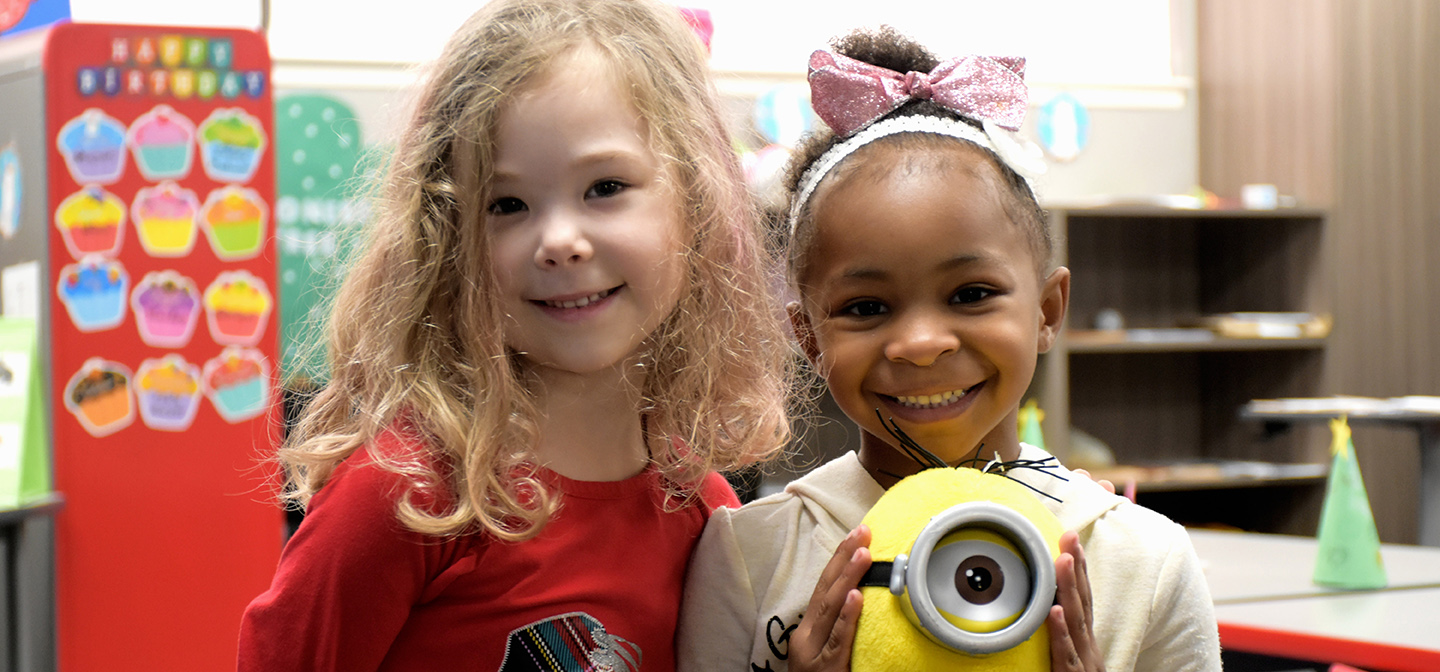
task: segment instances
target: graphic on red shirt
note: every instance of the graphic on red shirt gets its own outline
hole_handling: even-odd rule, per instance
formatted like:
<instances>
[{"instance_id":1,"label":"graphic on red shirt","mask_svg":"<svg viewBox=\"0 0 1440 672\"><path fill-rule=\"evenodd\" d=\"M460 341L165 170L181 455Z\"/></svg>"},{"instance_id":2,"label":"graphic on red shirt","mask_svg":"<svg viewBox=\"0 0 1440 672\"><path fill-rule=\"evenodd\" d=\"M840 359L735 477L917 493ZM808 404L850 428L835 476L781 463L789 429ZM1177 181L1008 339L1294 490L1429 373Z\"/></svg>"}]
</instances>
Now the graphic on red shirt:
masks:
<instances>
[{"instance_id":1,"label":"graphic on red shirt","mask_svg":"<svg viewBox=\"0 0 1440 672\"><path fill-rule=\"evenodd\" d=\"M585 612L571 612L537 622L512 631L508 637L505 655L500 667L500 672L639 672L643 653L638 646L622 638L608 633L602 623Z\"/></svg>"}]
</instances>

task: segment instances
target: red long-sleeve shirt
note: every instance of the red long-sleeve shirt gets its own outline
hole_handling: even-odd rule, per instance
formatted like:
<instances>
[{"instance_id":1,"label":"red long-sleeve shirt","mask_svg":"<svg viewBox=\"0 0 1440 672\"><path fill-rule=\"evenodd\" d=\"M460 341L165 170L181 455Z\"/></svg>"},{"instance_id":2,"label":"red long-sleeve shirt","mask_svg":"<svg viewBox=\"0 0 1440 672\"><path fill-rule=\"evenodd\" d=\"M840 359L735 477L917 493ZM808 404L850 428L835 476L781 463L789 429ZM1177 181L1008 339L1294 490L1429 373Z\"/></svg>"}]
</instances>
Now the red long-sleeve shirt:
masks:
<instances>
[{"instance_id":1,"label":"red long-sleeve shirt","mask_svg":"<svg viewBox=\"0 0 1440 672\"><path fill-rule=\"evenodd\" d=\"M369 450L415 450L413 442L390 431L345 461L312 500L307 517L284 549L273 585L246 608L240 634L239 669L263 671L390 670L510 670L579 671L608 666L618 672L671 672L674 668L674 635L681 589L690 553L713 507L739 505L725 480L713 472L701 486L701 503L666 513L659 478L651 469L620 482L582 482L545 471L543 475L563 496L563 507L535 539L509 544L480 534L454 538L428 537L405 529L395 516L395 501L403 483L399 477L372 464Z\"/></svg>"}]
</instances>

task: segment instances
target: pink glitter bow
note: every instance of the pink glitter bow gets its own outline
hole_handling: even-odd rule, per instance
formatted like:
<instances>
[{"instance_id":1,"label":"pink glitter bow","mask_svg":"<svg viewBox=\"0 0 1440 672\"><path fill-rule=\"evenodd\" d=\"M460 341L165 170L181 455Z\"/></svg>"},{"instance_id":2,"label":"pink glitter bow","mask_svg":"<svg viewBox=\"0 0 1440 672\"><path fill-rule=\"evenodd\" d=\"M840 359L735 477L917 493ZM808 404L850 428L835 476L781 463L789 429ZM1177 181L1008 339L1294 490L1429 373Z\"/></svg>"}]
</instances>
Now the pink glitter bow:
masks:
<instances>
[{"instance_id":1,"label":"pink glitter bow","mask_svg":"<svg viewBox=\"0 0 1440 672\"><path fill-rule=\"evenodd\" d=\"M1018 57L961 56L941 62L929 73L910 72L903 74L825 50L816 50L809 59L809 77L813 109L838 136L847 137L912 99L928 99L966 117L989 121L1012 131L1018 131L1027 110L1027 89L1023 79L1025 59Z\"/></svg>"}]
</instances>

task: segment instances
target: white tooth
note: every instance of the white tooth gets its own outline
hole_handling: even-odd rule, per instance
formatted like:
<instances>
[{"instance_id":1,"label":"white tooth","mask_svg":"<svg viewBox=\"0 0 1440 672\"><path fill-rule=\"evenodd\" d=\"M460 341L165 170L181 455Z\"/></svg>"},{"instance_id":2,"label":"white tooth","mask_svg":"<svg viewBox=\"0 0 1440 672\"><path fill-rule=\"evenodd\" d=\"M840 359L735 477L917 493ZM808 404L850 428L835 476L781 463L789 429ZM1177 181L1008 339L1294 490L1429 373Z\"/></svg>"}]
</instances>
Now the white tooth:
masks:
<instances>
[{"instance_id":1,"label":"white tooth","mask_svg":"<svg viewBox=\"0 0 1440 672\"><path fill-rule=\"evenodd\" d=\"M565 308L574 308L575 306L575 302L573 301L566 301L561 305Z\"/></svg>"},{"instance_id":2,"label":"white tooth","mask_svg":"<svg viewBox=\"0 0 1440 672\"><path fill-rule=\"evenodd\" d=\"M591 300L588 296L580 299L575 302L576 307L583 307L589 304Z\"/></svg>"}]
</instances>

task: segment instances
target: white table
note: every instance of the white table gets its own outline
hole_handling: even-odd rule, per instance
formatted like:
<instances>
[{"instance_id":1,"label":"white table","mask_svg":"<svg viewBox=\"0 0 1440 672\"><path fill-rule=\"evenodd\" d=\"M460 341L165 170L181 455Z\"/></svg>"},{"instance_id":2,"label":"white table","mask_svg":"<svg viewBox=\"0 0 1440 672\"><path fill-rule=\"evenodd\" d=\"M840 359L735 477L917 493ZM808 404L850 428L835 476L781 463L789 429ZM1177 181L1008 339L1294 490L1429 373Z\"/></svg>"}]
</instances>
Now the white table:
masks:
<instances>
[{"instance_id":1,"label":"white table","mask_svg":"<svg viewBox=\"0 0 1440 672\"><path fill-rule=\"evenodd\" d=\"M1224 649L1321 662L1342 662L1368 670L1400 672L1432 672L1440 670L1440 548L1382 544L1381 553L1387 573L1388 587L1372 591L1345 591L1314 585L1311 580L1318 543L1314 538L1200 530L1189 531L1210 587Z\"/></svg>"},{"instance_id":2,"label":"white table","mask_svg":"<svg viewBox=\"0 0 1440 672\"><path fill-rule=\"evenodd\" d=\"M1202 563L1215 605L1251 601L1340 594L1351 592L1317 585L1312 580L1317 549L1317 539L1307 537L1198 530L1189 530L1190 538ZM1387 589L1440 587L1440 549L1428 547L1384 544L1381 553L1388 580ZM1440 620L1435 628L1440 634Z\"/></svg>"}]
</instances>

